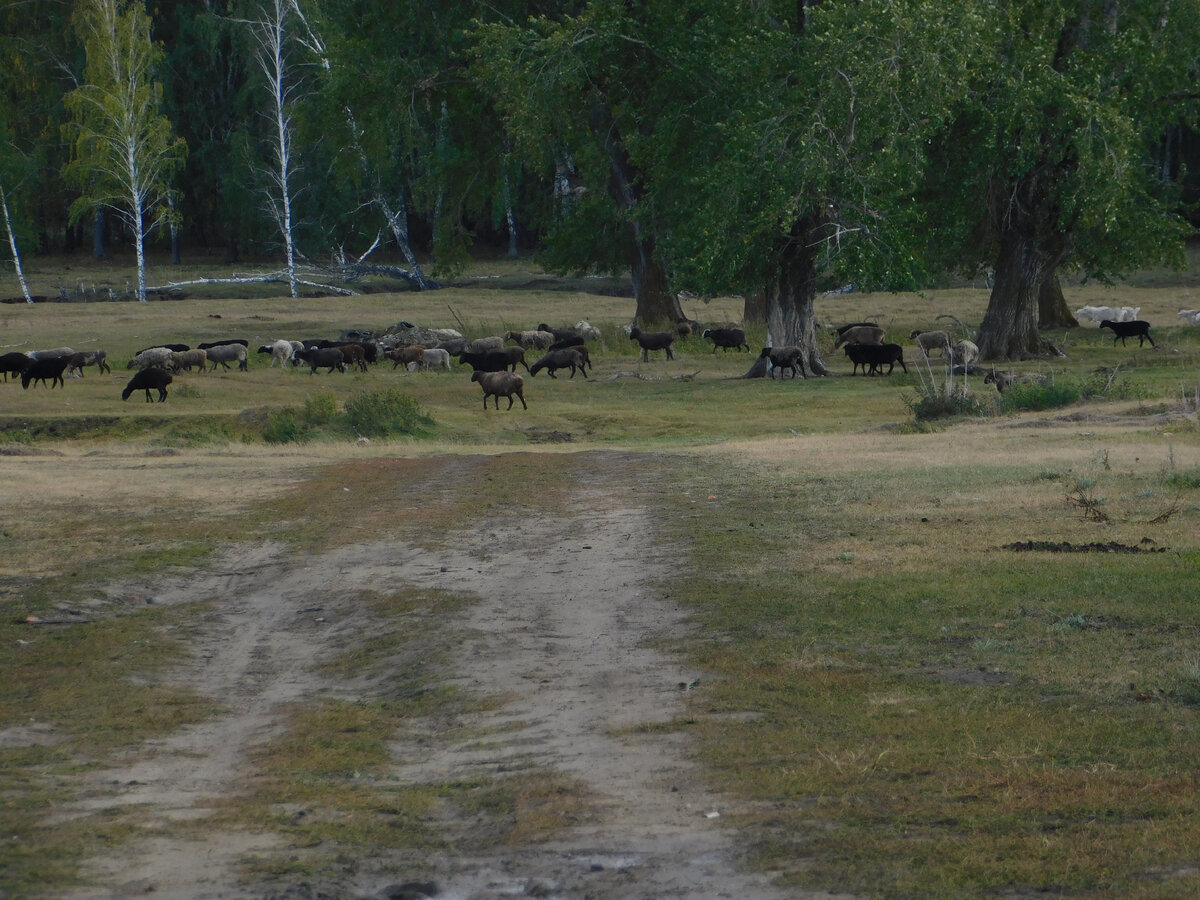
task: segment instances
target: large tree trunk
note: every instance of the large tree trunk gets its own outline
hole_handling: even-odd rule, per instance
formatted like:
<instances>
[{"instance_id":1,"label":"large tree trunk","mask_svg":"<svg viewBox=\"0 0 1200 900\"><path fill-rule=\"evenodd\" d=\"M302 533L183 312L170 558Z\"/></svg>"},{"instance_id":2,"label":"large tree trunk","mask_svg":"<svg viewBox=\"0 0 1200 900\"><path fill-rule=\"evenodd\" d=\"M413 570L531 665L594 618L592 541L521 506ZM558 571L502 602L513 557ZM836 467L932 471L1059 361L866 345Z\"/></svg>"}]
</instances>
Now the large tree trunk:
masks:
<instances>
[{"instance_id":1,"label":"large tree trunk","mask_svg":"<svg viewBox=\"0 0 1200 900\"><path fill-rule=\"evenodd\" d=\"M766 316L768 327L768 341L774 346L796 346L802 349L802 358L806 369L810 374L821 375L831 374L822 359L818 345L814 313L817 270L817 242L813 235L819 222L815 216L807 216L796 221L787 237L781 241L775 255L777 260L777 278L768 291Z\"/></svg>"},{"instance_id":2,"label":"large tree trunk","mask_svg":"<svg viewBox=\"0 0 1200 900\"><path fill-rule=\"evenodd\" d=\"M1038 327L1042 329L1078 327L1078 322L1067 305L1059 276L1055 273L1044 279L1039 290L1038 301L1039 316Z\"/></svg>"}]
</instances>

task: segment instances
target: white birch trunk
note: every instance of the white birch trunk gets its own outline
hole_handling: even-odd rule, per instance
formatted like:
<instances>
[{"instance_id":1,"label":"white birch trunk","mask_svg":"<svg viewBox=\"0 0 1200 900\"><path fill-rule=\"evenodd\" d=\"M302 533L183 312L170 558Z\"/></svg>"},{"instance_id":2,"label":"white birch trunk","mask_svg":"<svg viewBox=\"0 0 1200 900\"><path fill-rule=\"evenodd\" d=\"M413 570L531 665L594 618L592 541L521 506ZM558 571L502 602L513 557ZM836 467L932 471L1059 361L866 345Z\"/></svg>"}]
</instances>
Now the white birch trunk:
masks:
<instances>
[{"instance_id":1,"label":"white birch trunk","mask_svg":"<svg viewBox=\"0 0 1200 900\"><path fill-rule=\"evenodd\" d=\"M34 302L24 275L6 197L4 189L0 185L0 209L2 209L15 270L25 300L29 305Z\"/></svg>"}]
</instances>

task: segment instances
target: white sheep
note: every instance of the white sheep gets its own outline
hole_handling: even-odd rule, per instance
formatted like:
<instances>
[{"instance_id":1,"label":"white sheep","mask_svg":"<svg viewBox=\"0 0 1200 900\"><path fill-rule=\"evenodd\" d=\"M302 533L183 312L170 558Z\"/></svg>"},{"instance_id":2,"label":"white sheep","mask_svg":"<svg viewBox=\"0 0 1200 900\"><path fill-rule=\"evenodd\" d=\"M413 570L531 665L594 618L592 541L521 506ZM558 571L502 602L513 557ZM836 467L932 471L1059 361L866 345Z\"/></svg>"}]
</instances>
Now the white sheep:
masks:
<instances>
[{"instance_id":1,"label":"white sheep","mask_svg":"<svg viewBox=\"0 0 1200 900\"><path fill-rule=\"evenodd\" d=\"M979 358L980 352L978 347L974 342L965 339L956 342L953 346L953 356L956 362L964 366L971 366Z\"/></svg>"},{"instance_id":2,"label":"white sheep","mask_svg":"<svg viewBox=\"0 0 1200 900\"><path fill-rule=\"evenodd\" d=\"M914 340L923 357L928 361L929 353L937 348L945 359L950 359L953 354L953 347L948 333L944 331L935 331L923 332L919 330L913 330L910 334L910 339Z\"/></svg>"},{"instance_id":3,"label":"white sheep","mask_svg":"<svg viewBox=\"0 0 1200 900\"><path fill-rule=\"evenodd\" d=\"M431 348L423 351L418 364L421 370L438 369L450 370L450 355L447 350L438 348Z\"/></svg>"},{"instance_id":4,"label":"white sheep","mask_svg":"<svg viewBox=\"0 0 1200 900\"><path fill-rule=\"evenodd\" d=\"M1179 318L1183 318L1191 325L1200 325L1200 309L1194 309L1190 310L1180 310L1177 315Z\"/></svg>"},{"instance_id":5,"label":"white sheep","mask_svg":"<svg viewBox=\"0 0 1200 900\"><path fill-rule=\"evenodd\" d=\"M546 349L556 340L553 333L546 331L535 330L533 331L508 331L503 336L505 340L511 340L526 350L535 349Z\"/></svg>"},{"instance_id":6,"label":"white sheep","mask_svg":"<svg viewBox=\"0 0 1200 900\"><path fill-rule=\"evenodd\" d=\"M206 372L207 360L207 351L200 349L195 349L184 351L172 351L169 369L176 374L185 369L190 373L194 367L198 367L201 373Z\"/></svg>"},{"instance_id":7,"label":"white sheep","mask_svg":"<svg viewBox=\"0 0 1200 900\"><path fill-rule=\"evenodd\" d=\"M1075 319L1086 318L1097 324L1106 320L1121 322L1133 321L1137 319L1140 313L1141 307L1107 307L1084 306L1074 312Z\"/></svg>"},{"instance_id":8,"label":"white sheep","mask_svg":"<svg viewBox=\"0 0 1200 900\"><path fill-rule=\"evenodd\" d=\"M598 341L601 337L601 332L594 326L585 320L582 320L574 325L574 330L586 340L591 340Z\"/></svg>"},{"instance_id":9,"label":"white sheep","mask_svg":"<svg viewBox=\"0 0 1200 900\"><path fill-rule=\"evenodd\" d=\"M135 369L142 370L152 367L167 369L171 365L173 351L169 348L160 346L145 349L134 356L127 365L127 369Z\"/></svg>"},{"instance_id":10,"label":"white sheep","mask_svg":"<svg viewBox=\"0 0 1200 900\"><path fill-rule=\"evenodd\" d=\"M294 355L296 348L291 341L280 339L268 344L263 345L258 348L258 353L270 355L269 367L273 367L277 360L283 368L288 368L287 363L291 361ZM300 343L300 350L304 345Z\"/></svg>"}]
</instances>

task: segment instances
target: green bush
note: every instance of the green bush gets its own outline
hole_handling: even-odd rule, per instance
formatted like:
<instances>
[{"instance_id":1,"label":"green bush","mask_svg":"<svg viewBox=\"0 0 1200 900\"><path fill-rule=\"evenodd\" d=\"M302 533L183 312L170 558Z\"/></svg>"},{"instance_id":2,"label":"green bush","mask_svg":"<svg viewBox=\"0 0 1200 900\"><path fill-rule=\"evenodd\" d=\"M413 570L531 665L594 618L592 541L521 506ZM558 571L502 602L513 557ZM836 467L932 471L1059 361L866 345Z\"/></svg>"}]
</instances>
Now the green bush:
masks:
<instances>
[{"instance_id":1,"label":"green bush","mask_svg":"<svg viewBox=\"0 0 1200 900\"><path fill-rule=\"evenodd\" d=\"M1067 406L1079 401L1082 395L1079 385L1070 378L1053 378L1044 383L1032 382L1027 383L1015 382L1008 386L999 399L1000 412L1010 412L1020 410L1043 410Z\"/></svg>"},{"instance_id":2,"label":"green bush","mask_svg":"<svg viewBox=\"0 0 1200 900\"><path fill-rule=\"evenodd\" d=\"M414 398L394 388L377 391L361 393L350 399L345 406L345 419L347 426L360 436L373 437L382 437L413 434L422 427L432 423L432 419L422 411L418 403Z\"/></svg>"}]
</instances>

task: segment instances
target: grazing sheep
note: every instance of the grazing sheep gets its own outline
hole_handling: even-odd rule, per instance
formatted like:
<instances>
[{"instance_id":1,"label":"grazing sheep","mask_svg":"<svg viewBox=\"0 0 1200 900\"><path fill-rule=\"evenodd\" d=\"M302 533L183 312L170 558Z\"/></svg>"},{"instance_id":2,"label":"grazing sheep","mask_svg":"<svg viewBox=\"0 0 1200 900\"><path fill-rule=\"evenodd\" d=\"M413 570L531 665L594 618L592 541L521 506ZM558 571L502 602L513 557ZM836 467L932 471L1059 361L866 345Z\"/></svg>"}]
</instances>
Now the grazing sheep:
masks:
<instances>
[{"instance_id":1,"label":"grazing sheep","mask_svg":"<svg viewBox=\"0 0 1200 900\"><path fill-rule=\"evenodd\" d=\"M953 358L960 364L968 367L974 364L978 360L980 352L978 347L974 342L964 339L954 343L953 348Z\"/></svg>"},{"instance_id":2,"label":"grazing sheep","mask_svg":"<svg viewBox=\"0 0 1200 900\"><path fill-rule=\"evenodd\" d=\"M518 346L511 346L480 352L465 350L459 354L460 365L469 364L476 371L494 372L509 369L515 373L518 364L529 370L524 358L524 349Z\"/></svg>"},{"instance_id":3,"label":"grazing sheep","mask_svg":"<svg viewBox=\"0 0 1200 900\"><path fill-rule=\"evenodd\" d=\"M744 348L749 351L749 346L746 340L745 331L741 328L731 328L722 327L718 328L710 328L703 331L702 337L713 341L713 354L719 347L724 350L733 349L740 351Z\"/></svg>"},{"instance_id":4,"label":"grazing sheep","mask_svg":"<svg viewBox=\"0 0 1200 900\"><path fill-rule=\"evenodd\" d=\"M504 335L504 340L511 340L526 350L535 349L547 349L556 340L552 332L536 330L534 331L507 331Z\"/></svg>"},{"instance_id":5,"label":"grazing sheep","mask_svg":"<svg viewBox=\"0 0 1200 900\"><path fill-rule=\"evenodd\" d=\"M260 346L257 351L260 354L269 354L271 358L268 366L272 368L276 361L280 362L282 368L286 368L287 363L290 361L295 351L292 342L281 339L268 344Z\"/></svg>"},{"instance_id":6,"label":"grazing sheep","mask_svg":"<svg viewBox=\"0 0 1200 900\"><path fill-rule=\"evenodd\" d=\"M661 350L665 351L666 357L669 361L675 359L672 346L677 334L670 332L657 332L645 333L635 326L629 332L630 339L638 342L641 347L641 361L648 361L648 352Z\"/></svg>"},{"instance_id":7,"label":"grazing sheep","mask_svg":"<svg viewBox=\"0 0 1200 900\"><path fill-rule=\"evenodd\" d=\"M9 373L14 374L14 379L21 374L31 361L27 354L19 352L11 352L0 355L0 373L3 373L3 379L7 383Z\"/></svg>"},{"instance_id":8,"label":"grazing sheep","mask_svg":"<svg viewBox=\"0 0 1200 900\"><path fill-rule=\"evenodd\" d=\"M575 323L574 330L587 340L592 340L597 341L601 339L601 334L600 330L585 320Z\"/></svg>"},{"instance_id":9,"label":"grazing sheep","mask_svg":"<svg viewBox=\"0 0 1200 900\"><path fill-rule=\"evenodd\" d=\"M417 363L420 370L441 369L450 370L450 355L448 351L438 348L431 348L423 351Z\"/></svg>"},{"instance_id":10,"label":"grazing sheep","mask_svg":"<svg viewBox=\"0 0 1200 900\"><path fill-rule=\"evenodd\" d=\"M1136 336L1139 341L1139 347L1143 346L1145 340L1149 340L1153 348L1155 343L1149 334L1149 322L1142 320L1116 322L1106 319L1100 323L1100 329L1109 328L1114 332L1114 347L1117 340L1121 340L1122 346L1126 346L1126 338Z\"/></svg>"},{"instance_id":11,"label":"grazing sheep","mask_svg":"<svg viewBox=\"0 0 1200 900\"><path fill-rule=\"evenodd\" d=\"M1194 310L1180 310L1177 315L1177 317L1185 319L1190 325L1200 325L1200 310L1192 309Z\"/></svg>"},{"instance_id":12,"label":"grazing sheep","mask_svg":"<svg viewBox=\"0 0 1200 900\"><path fill-rule=\"evenodd\" d=\"M504 338L499 336L488 336L471 341L467 346L467 350L472 353L483 353L492 350L500 350L504 345Z\"/></svg>"},{"instance_id":13,"label":"grazing sheep","mask_svg":"<svg viewBox=\"0 0 1200 900\"><path fill-rule=\"evenodd\" d=\"M215 370L218 364L222 365L227 371L230 367L228 363L237 361L239 371L247 371L247 346L243 343L233 341L213 344L206 348L200 347L206 350L208 361L212 363L211 370Z\"/></svg>"},{"instance_id":14,"label":"grazing sheep","mask_svg":"<svg viewBox=\"0 0 1200 900\"><path fill-rule=\"evenodd\" d=\"M310 374L317 375L317 369L323 367L331 374L335 367L339 372L345 372L344 357L340 349L332 347L319 348L315 346L296 352L293 358L293 365L296 366L303 362L310 364Z\"/></svg>"},{"instance_id":15,"label":"grazing sheep","mask_svg":"<svg viewBox=\"0 0 1200 900\"><path fill-rule=\"evenodd\" d=\"M509 402L507 409L512 410L515 396L521 400L523 408L528 408L523 395L523 379L520 375L506 371L486 372L477 370L473 372L471 380L480 383L483 390L483 404L486 411L489 397L495 397L495 408L499 410L499 398L503 396L507 397Z\"/></svg>"},{"instance_id":16,"label":"grazing sheep","mask_svg":"<svg viewBox=\"0 0 1200 900\"><path fill-rule=\"evenodd\" d=\"M107 354L102 348L89 351L76 353L72 355L66 371L67 374L73 377L82 377L84 366L95 365L101 374L112 371L106 360Z\"/></svg>"},{"instance_id":17,"label":"grazing sheep","mask_svg":"<svg viewBox=\"0 0 1200 900\"><path fill-rule=\"evenodd\" d=\"M173 376L164 369L156 367L150 367L137 372L128 383L122 393L122 399L127 400L134 391L141 389L145 391L146 402L154 402L151 393L152 389L158 391L158 402L164 402L167 396L167 385L173 381Z\"/></svg>"},{"instance_id":18,"label":"grazing sheep","mask_svg":"<svg viewBox=\"0 0 1200 900\"><path fill-rule=\"evenodd\" d=\"M883 345L885 333L881 326L865 323L846 326L839 330L834 346L835 350L843 344Z\"/></svg>"},{"instance_id":19,"label":"grazing sheep","mask_svg":"<svg viewBox=\"0 0 1200 900\"><path fill-rule=\"evenodd\" d=\"M410 364L419 363L426 349L423 345L416 344L389 349L384 352L384 357L393 361L393 370L402 365L406 367Z\"/></svg>"},{"instance_id":20,"label":"grazing sheep","mask_svg":"<svg viewBox=\"0 0 1200 900\"><path fill-rule=\"evenodd\" d=\"M930 352L935 349L939 350L942 356L948 360L953 356L953 349L949 334L944 331L935 331L923 332L919 330L913 330L909 337L915 341L924 359L928 360Z\"/></svg>"},{"instance_id":21,"label":"grazing sheep","mask_svg":"<svg viewBox=\"0 0 1200 900\"><path fill-rule=\"evenodd\" d=\"M903 356L903 351L900 345L892 343L886 343L881 345L847 344L844 349L845 354L854 364L852 375L856 374L861 365L864 375L884 375L880 370L883 364L887 364L889 368L886 375L891 375L895 364L899 363L907 374L907 369Z\"/></svg>"},{"instance_id":22,"label":"grazing sheep","mask_svg":"<svg viewBox=\"0 0 1200 900\"><path fill-rule=\"evenodd\" d=\"M1140 313L1141 307L1106 307L1084 306L1074 312L1075 319L1086 318L1100 324L1105 320L1120 322L1128 322L1136 320Z\"/></svg>"},{"instance_id":23,"label":"grazing sheep","mask_svg":"<svg viewBox=\"0 0 1200 900\"><path fill-rule=\"evenodd\" d=\"M173 352L171 359L170 370L177 374L185 369L190 373L193 367L198 367L201 373L207 372L208 352L202 348L193 350Z\"/></svg>"},{"instance_id":24,"label":"grazing sheep","mask_svg":"<svg viewBox=\"0 0 1200 900\"><path fill-rule=\"evenodd\" d=\"M792 346L784 346L780 347L764 347L759 357L769 359L771 367L769 373L769 378L774 379L776 370L780 371L780 378L784 377L782 372L786 369L791 369L793 378L797 377L797 373L803 377L807 378L803 362L803 352L800 347Z\"/></svg>"},{"instance_id":25,"label":"grazing sheep","mask_svg":"<svg viewBox=\"0 0 1200 900\"><path fill-rule=\"evenodd\" d=\"M587 378L584 360L578 348L564 348L551 351L535 362L529 370L531 377L536 376L537 372L545 369L551 378L556 378L555 371L561 368L570 368L570 375L572 379L578 368Z\"/></svg>"},{"instance_id":26,"label":"grazing sheep","mask_svg":"<svg viewBox=\"0 0 1200 900\"><path fill-rule=\"evenodd\" d=\"M1015 376L1011 373L1006 371L998 371L993 367L984 377L984 384L995 384L999 392L1003 394L1006 388L1014 384L1028 384L1032 383L1043 384L1047 383L1047 376L1038 374L1028 374L1020 376Z\"/></svg>"},{"instance_id":27,"label":"grazing sheep","mask_svg":"<svg viewBox=\"0 0 1200 900\"><path fill-rule=\"evenodd\" d=\"M171 362L173 352L177 352L164 345L158 347L148 348L138 352L127 364L127 369L144 369L152 367L167 368Z\"/></svg>"},{"instance_id":28,"label":"grazing sheep","mask_svg":"<svg viewBox=\"0 0 1200 900\"><path fill-rule=\"evenodd\" d=\"M368 370L366 357L366 350L361 344L355 343L338 344L336 349L340 349L343 353L344 363L359 367L360 372L365 372Z\"/></svg>"},{"instance_id":29,"label":"grazing sheep","mask_svg":"<svg viewBox=\"0 0 1200 900\"><path fill-rule=\"evenodd\" d=\"M31 360L22 372L21 377L22 387L27 389L31 383L41 382L45 384L48 378L50 382L49 387L51 390L57 384L65 388L63 373L71 361L71 356L61 356Z\"/></svg>"}]
</instances>

